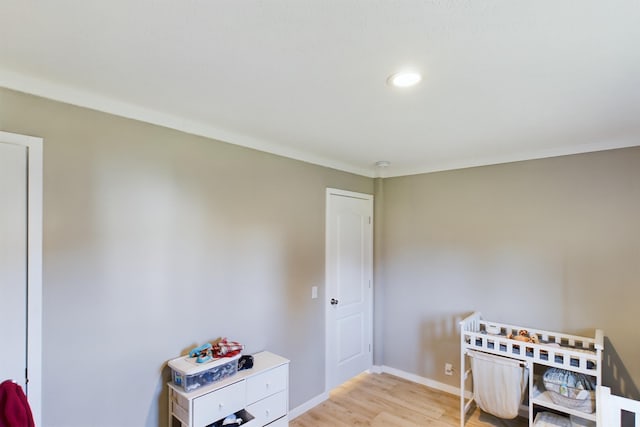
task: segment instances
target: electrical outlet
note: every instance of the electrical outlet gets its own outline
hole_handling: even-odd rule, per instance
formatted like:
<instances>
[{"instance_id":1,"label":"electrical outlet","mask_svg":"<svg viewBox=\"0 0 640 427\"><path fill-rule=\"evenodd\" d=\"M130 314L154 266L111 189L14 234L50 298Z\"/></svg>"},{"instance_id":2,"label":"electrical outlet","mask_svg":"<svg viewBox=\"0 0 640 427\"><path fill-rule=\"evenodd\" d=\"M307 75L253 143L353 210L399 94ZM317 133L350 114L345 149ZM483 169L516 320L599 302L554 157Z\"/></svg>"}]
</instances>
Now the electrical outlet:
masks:
<instances>
[{"instance_id":1,"label":"electrical outlet","mask_svg":"<svg viewBox=\"0 0 640 427\"><path fill-rule=\"evenodd\" d=\"M445 363L445 375L449 375L449 376L453 375L453 367L451 363Z\"/></svg>"}]
</instances>

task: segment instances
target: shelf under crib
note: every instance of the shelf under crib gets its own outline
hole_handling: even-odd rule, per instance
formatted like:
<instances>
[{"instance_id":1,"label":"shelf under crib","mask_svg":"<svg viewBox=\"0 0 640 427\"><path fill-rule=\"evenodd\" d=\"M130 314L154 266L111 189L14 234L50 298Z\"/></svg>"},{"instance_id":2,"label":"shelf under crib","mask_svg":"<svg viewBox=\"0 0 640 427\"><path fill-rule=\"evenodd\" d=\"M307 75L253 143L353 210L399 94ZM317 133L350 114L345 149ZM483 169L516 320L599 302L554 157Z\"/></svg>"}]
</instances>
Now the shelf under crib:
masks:
<instances>
[{"instance_id":1,"label":"shelf under crib","mask_svg":"<svg viewBox=\"0 0 640 427\"><path fill-rule=\"evenodd\" d=\"M596 421L596 413L588 413L554 403L549 395L550 392L538 389L537 386L534 386L532 397L532 402L533 404L557 411L562 412L568 415L572 415L577 416L584 419L592 421Z\"/></svg>"}]
</instances>

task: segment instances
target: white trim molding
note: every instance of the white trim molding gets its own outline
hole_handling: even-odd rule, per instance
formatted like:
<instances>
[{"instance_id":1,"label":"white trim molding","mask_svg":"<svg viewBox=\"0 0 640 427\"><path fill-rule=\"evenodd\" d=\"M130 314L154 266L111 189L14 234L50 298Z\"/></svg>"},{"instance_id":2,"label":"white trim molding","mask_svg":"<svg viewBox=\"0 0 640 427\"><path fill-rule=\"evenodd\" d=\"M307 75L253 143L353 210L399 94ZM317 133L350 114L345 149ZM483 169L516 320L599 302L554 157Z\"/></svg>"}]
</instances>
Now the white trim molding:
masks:
<instances>
[{"instance_id":1,"label":"white trim molding","mask_svg":"<svg viewBox=\"0 0 640 427\"><path fill-rule=\"evenodd\" d=\"M290 421L296 418L317 406L321 404L325 401L329 399L329 392L325 392L313 398L291 410L289 413L289 419Z\"/></svg>"},{"instance_id":2,"label":"white trim molding","mask_svg":"<svg viewBox=\"0 0 640 427\"><path fill-rule=\"evenodd\" d=\"M385 373L399 377L415 383L421 384L434 389L457 396L460 396L460 391L459 387L453 386L443 383L424 377L387 366L382 365L378 367L382 373Z\"/></svg>"},{"instance_id":3,"label":"white trim molding","mask_svg":"<svg viewBox=\"0 0 640 427\"><path fill-rule=\"evenodd\" d=\"M33 416L35 425L42 425L41 419L42 389L42 246L43 224L43 142L42 138L0 131L0 141L5 143L21 145L27 148L27 156L28 214L27 223L28 231L27 242L28 260L27 275L28 285L27 308L27 361L28 381L26 393Z\"/></svg>"},{"instance_id":4,"label":"white trim molding","mask_svg":"<svg viewBox=\"0 0 640 427\"><path fill-rule=\"evenodd\" d=\"M36 77L14 72L0 67L0 87L33 95L72 105L164 127L214 140L257 150L288 158L368 177L374 177L372 169L309 152L308 150L298 149L269 139L253 136L216 125L166 112L127 102L105 95Z\"/></svg>"},{"instance_id":5,"label":"white trim molding","mask_svg":"<svg viewBox=\"0 0 640 427\"><path fill-rule=\"evenodd\" d=\"M439 391L457 396L461 395L459 388L424 377L384 365L373 365L368 372L371 374L379 374L386 373L415 383L420 384ZM329 392L325 392L296 407L289 412L289 419L290 421L300 416L329 399ZM468 390L465 394L470 397L471 394Z\"/></svg>"}]
</instances>

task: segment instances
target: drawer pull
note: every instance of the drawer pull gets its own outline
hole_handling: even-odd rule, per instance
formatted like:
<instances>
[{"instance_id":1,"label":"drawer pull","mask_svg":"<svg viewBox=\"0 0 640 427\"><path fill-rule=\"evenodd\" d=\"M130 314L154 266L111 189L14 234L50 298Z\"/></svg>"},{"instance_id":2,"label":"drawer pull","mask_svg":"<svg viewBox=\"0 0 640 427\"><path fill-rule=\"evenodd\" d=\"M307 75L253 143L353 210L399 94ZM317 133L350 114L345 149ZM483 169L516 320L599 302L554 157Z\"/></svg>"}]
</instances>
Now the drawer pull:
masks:
<instances>
[{"instance_id":1,"label":"drawer pull","mask_svg":"<svg viewBox=\"0 0 640 427\"><path fill-rule=\"evenodd\" d=\"M219 403L219 409L222 409L224 407L223 403Z\"/></svg>"},{"instance_id":2,"label":"drawer pull","mask_svg":"<svg viewBox=\"0 0 640 427\"><path fill-rule=\"evenodd\" d=\"M268 409L265 411L266 414L267 419L270 415L270 410Z\"/></svg>"},{"instance_id":3,"label":"drawer pull","mask_svg":"<svg viewBox=\"0 0 640 427\"><path fill-rule=\"evenodd\" d=\"M267 382L266 384L266 388L269 389L270 387L270 383Z\"/></svg>"}]
</instances>

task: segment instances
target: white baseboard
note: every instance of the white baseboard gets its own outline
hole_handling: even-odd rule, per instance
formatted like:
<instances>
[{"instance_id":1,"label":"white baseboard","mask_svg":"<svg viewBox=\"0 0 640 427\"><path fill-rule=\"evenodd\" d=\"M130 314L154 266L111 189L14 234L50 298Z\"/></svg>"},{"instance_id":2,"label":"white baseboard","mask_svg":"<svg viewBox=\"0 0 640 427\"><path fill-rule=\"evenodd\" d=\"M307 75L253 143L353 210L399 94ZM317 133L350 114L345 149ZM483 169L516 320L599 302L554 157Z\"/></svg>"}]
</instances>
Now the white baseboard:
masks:
<instances>
[{"instance_id":1,"label":"white baseboard","mask_svg":"<svg viewBox=\"0 0 640 427\"><path fill-rule=\"evenodd\" d=\"M329 392L325 392L311 399L304 403L289 411L289 420L292 420L303 414L311 409L327 400L329 397Z\"/></svg>"},{"instance_id":2,"label":"white baseboard","mask_svg":"<svg viewBox=\"0 0 640 427\"><path fill-rule=\"evenodd\" d=\"M383 365L374 365L369 370L370 373L375 374L387 373L412 382L424 385L431 388L447 393L460 396L460 388L446 384L397 369ZM289 411L289 420L293 420L311 409L329 399L329 392L325 392ZM468 390L466 393L468 399L471 394Z\"/></svg>"},{"instance_id":3,"label":"white baseboard","mask_svg":"<svg viewBox=\"0 0 640 427\"><path fill-rule=\"evenodd\" d=\"M458 396L460 396L460 391L459 387L456 387L414 374L410 373L394 368L383 365L379 367L382 372L402 378L437 390Z\"/></svg>"}]
</instances>

